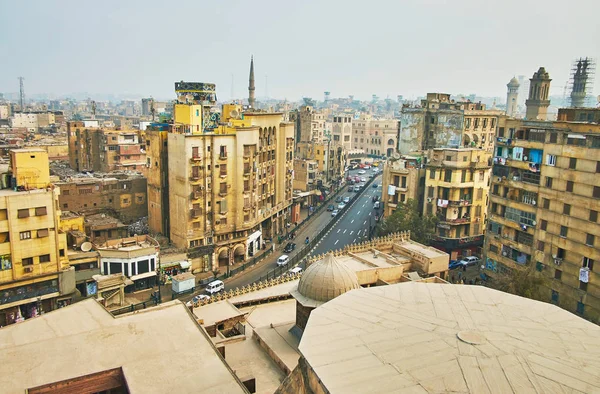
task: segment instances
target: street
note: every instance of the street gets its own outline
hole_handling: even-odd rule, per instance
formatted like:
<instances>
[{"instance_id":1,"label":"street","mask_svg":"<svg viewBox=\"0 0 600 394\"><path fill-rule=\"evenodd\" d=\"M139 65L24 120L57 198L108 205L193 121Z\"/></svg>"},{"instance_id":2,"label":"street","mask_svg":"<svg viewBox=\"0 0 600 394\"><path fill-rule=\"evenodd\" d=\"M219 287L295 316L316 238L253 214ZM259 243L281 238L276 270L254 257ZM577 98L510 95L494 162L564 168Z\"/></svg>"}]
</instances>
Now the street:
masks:
<instances>
[{"instance_id":1,"label":"street","mask_svg":"<svg viewBox=\"0 0 600 394\"><path fill-rule=\"evenodd\" d=\"M375 194L381 196L381 176L377 175L374 180L373 184L377 184L378 188L373 188L371 184L361 191L360 197L349 207L341 214L343 215L330 231L319 243L311 253L310 256L321 254L333 250L342 249L348 244L360 242L368 240L368 229L376 225L375 217L381 214L382 210L374 210L372 198Z\"/></svg>"}]
</instances>

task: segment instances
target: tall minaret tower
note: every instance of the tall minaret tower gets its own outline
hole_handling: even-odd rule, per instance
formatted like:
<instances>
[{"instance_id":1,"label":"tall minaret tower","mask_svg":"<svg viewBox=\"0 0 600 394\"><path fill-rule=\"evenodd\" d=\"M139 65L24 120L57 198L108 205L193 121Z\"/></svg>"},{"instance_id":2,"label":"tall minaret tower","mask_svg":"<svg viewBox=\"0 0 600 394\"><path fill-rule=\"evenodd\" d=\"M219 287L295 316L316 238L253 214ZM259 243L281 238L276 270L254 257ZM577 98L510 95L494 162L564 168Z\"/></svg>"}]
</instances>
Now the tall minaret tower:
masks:
<instances>
[{"instance_id":1,"label":"tall minaret tower","mask_svg":"<svg viewBox=\"0 0 600 394\"><path fill-rule=\"evenodd\" d=\"M253 55L251 58L250 72L249 79L249 86L248 88L249 92L249 96L248 101L250 108L255 108L255 81L254 70Z\"/></svg>"},{"instance_id":2,"label":"tall minaret tower","mask_svg":"<svg viewBox=\"0 0 600 394\"><path fill-rule=\"evenodd\" d=\"M526 101L526 120L547 120L547 112L550 102L548 99L551 79L550 78L544 67L540 67L530 80L529 98Z\"/></svg>"},{"instance_id":3,"label":"tall minaret tower","mask_svg":"<svg viewBox=\"0 0 600 394\"><path fill-rule=\"evenodd\" d=\"M571 99L571 107L584 107L585 105L586 93L587 95L586 88L588 83L589 73L590 59L586 58L584 59L580 59L575 62L573 71L572 72L572 79L573 85L570 97Z\"/></svg>"},{"instance_id":4,"label":"tall minaret tower","mask_svg":"<svg viewBox=\"0 0 600 394\"><path fill-rule=\"evenodd\" d=\"M518 96L518 92L520 85L517 78L513 77L507 85L508 91L507 91L506 114L507 116L514 117L517 113Z\"/></svg>"}]
</instances>

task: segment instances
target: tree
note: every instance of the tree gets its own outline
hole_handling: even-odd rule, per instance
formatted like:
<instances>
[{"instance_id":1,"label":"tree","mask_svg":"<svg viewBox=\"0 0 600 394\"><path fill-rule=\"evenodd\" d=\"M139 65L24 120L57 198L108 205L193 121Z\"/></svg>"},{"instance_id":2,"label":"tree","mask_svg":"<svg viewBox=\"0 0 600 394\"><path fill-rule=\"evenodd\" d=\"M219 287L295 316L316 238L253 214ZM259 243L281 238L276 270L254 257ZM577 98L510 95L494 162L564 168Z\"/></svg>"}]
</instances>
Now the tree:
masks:
<instances>
[{"instance_id":1,"label":"tree","mask_svg":"<svg viewBox=\"0 0 600 394\"><path fill-rule=\"evenodd\" d=\"M381 236L397 232L410 230L411 234L411 239L420 243L429 245L431 238L435 233L436 227L438 222L438 218L432 215L421 215L418 208L418 202L413 199L409 199L404 203L399 203L394 213L382 221L377 228L377 234Z\"/></svg>"},{"instance_id":2,"label":"tree","mask_svg":"<svg viewBox=\"0 0 600 394\"><path fill-rule=\"evenodd\" d=\"M513 269L509 269L495 275L488 282L488 286L497 290L524 297L536 300L540 300L547 301L547 297L542 296L545 288L546 279L535 271L535 267L533 265L529 267L517 267Z\"/></svg>"}]
</instances>

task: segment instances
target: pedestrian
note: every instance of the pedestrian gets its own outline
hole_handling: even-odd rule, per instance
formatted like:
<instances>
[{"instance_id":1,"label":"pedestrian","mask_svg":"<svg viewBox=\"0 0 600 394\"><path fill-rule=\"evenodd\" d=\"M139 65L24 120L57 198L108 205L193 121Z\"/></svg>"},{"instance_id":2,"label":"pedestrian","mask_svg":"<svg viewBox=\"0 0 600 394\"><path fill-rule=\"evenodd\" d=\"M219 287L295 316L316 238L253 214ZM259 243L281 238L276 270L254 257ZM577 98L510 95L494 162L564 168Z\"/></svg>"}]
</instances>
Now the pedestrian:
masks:
<instances>
[{"instance_id":1,"label":"pedestrian","mask_svg":"<svg viewBox=\"0 0 600 394\"><path fill-rule=\"evenodd\" d=\"M462 270L463 268L463 272L466 272L466 265L463 265Z\"/></svg>"},{"instance_id":2,"label":"pedestrian","mask_svg":"<svg viewBox=\"0 0 600 394\"><path fill-rule=\"evenodd\" d=\"M460 282L462 279L462 272L459 272L458 275L458 281Z\"/></svg>"}]
</instances>

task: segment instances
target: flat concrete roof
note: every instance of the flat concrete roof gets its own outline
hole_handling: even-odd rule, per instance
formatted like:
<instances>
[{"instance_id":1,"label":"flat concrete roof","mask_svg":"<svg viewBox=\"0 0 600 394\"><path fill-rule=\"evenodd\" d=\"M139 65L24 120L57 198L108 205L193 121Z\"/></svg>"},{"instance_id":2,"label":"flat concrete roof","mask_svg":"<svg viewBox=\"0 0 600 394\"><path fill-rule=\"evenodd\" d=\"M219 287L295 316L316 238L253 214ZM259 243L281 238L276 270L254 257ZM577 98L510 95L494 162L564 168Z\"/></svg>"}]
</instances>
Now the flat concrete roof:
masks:
<instances>
[{"instance_id":1,"label":"flat concrete roof","mask_svg":"<svg viewBox=\"0 0 600 394\"><path fill-rule=\"evenodd\" d=\"M203 320L202 325L207 326L215 325L217 323L233 318L242 316L245 314L227 300L217 302L208 304L195 308L193 312L197 318Z\"/></svg>"},{"instance_id":2,"label":"flat concrete roof","mask_svg":"<svg viewBox=\"0 0 600 394\"><path fill-rule=\"evenodd\" d=\"M403 242L399 242L398 244L403 247L407 249L424 255L429 258L434 258L447 255L446 253L439 250L435 248L429 246L425 246L414 242L405 241Z\"/></svg>"},{"instance_id":3,"label":"flat concrete roof","mask_svg":"<svg viewBox=\"0 0 600 394\"><path fill-rule=\"evenodd\" d=\"M341 295L312 311L301 341L299 349L329 393L410 392L511 393L600 392L600 327L554 305L512 295L480 286L408 283L353 290Z\"/></svg>"},{"instance_id":4,"label":"flat concrete roof","mask_svg":"<svg viewBox=\"0 0 600 394\"><path fill-rule=\"evenodd\" d=\"M0 379L0 386L3 393L23 393L26 389L120 367L121 367L130 393L246 393L240 382L218 354L208 336L198 324L184 304L179 301L172 301L157 307L118 317L114 317L94 300L89 299L29 320L0 329L0 365L4 366Z\"/></svg>"}]
</instances>

